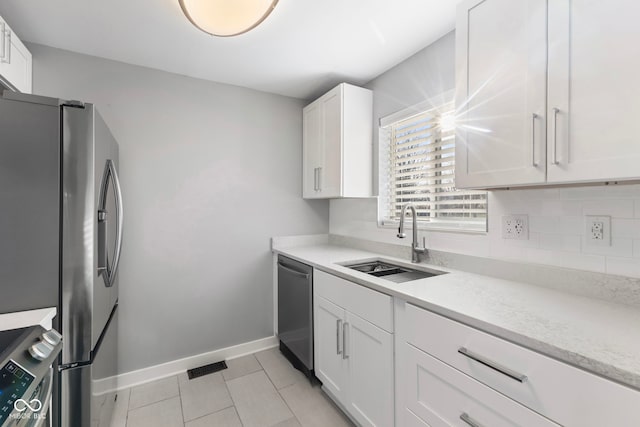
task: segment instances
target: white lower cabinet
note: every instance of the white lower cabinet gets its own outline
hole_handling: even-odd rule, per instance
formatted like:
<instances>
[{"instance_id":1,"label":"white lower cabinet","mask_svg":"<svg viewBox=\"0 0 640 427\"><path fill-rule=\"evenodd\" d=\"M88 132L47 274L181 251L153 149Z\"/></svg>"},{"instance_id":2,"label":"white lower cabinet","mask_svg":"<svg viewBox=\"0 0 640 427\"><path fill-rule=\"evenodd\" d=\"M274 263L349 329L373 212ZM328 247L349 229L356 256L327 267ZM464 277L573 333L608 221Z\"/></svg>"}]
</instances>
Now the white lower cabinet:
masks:
<instances>
[{"instance_id":1,"label":"white lower cabinet","mask_svg":"<svg viewBox=\"0 0 640 427\"><path fill-rule=\"evenodd\" d=\"M314 351L316 376L322 381L325 391L361 426L400 427L541 427L564 426L597 427L640 427L640 392L421 308L327 273L314 270Z\"/></svg>"},{"instance_id":2,"label":"white lower cabinet","mask_svg":"<svg viewBox=\"0 0 640 427\"><path fill-rule=\"evenodd\" d=\"M393 334L369 321L378 318L381 313L374 313L368 318L366 305L357 308L360 315L354 314L356 301L347 297L343 299L334 292L336 281L343 281L347 295L350 286L355 286L377 298L388 298L388 304L383 305L392 313L391 297L316 270L314 274L314 342L315 372L326 390L360 425L386 427L394 425L394 347ZM332 302L325 298L328 294L332 296Z\"/></svg>"},{"instance_id":3,"label":"white lower cabinet","mask_svg":"<svg viewBox=\"0 0 640 427\"><path fill-rule=\"evenodd\" d=\"M347 409L362 426L392 426L394 417L393 408L393 335L379 328L357 316L347 312L346 319L348 327L344 329L347 334L345 350L347 354L349 384L348 403Z\"/></svg>"},{"instance_id":4,"label":"white lower cabinet","mask_svg":"<svg viewBox=\"0 0 640 427\"><path fill-rule=\"evenodd\" d=\"M396 301L396 361L397 425L420 425L414 418L418 418L427 425L434 427L445 425L474 426L548 426L557 425L591 427L612 426L623 427L640 427L640 416L636 410L640 405L640 392L613 382L410 304ZM465 413L467 421L460 419Z\"/></svg>"},{"instance_id":5,"label":"white lower cabinet","mask_svg":"<svg viewBox=\"0 0 640 427\"><path fill-rule=\"evenodd\" d=\"M478 427L557 426L556 424L473 379L459 372L409 344L405 343L404 363L403 372L407 398L405 410L408 415L414 415L431 427L443 427L455 425Z\"/></svg>"},{"instance_id":6,"label":"white lower cabinet","mask_svg":"<svg viewBox=\"0 0 640 427\"><path fill-rule=\"evenodd\" d=\"M314 299L314 362L315 375L322 381L324 387L338 400L344 402L346 398L345 386L348 376L347 365L342 353L343 344L342 339L345 310L323 298L316 295Z\"/></svg>"}]
</instances>

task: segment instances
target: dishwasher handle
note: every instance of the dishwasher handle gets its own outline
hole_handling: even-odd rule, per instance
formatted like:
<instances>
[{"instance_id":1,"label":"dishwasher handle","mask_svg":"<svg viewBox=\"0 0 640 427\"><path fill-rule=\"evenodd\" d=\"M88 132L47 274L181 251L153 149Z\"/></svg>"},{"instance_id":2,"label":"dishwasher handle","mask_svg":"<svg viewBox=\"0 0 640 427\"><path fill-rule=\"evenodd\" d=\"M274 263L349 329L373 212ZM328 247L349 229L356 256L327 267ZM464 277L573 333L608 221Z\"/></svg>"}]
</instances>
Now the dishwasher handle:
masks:
<instances>
[{"instance_id":1,"label":"dishwasher handle","mask_svg":"<svg viewBox=\"0 0 640 427\"><path fill-rule=\"evenodd\" d=\"M291 268L283 264L282 262L278 261L278 266L286 271L290 273L306 279L310 278L310 274L308 273L301 272L297 270Z\"/></svg>"}]
</instances>

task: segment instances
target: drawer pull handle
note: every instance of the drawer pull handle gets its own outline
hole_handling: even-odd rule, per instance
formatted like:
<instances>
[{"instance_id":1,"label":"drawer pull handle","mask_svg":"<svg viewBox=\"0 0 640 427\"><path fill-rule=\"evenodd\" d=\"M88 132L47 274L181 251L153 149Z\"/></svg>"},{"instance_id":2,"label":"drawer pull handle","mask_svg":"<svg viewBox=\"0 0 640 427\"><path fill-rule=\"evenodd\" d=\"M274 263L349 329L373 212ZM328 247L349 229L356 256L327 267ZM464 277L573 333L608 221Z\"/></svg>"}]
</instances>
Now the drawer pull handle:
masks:
<instances>
[{"instance_id":1,"label":"drawer pull handle","mask_svg":"<svg viewBox=\"0 0 640 427\"><path fill-rule=\"evenodd\" d=\"M513 379L521 383L522 383L528 378L524 375L505 367L498 363L492 361L482 356L472 352L468 350L464 347L458 348L458 353L459 353L466 357L484 365Z\"/></svg>"},{"instance_id":2,"label":"drawer pull handle","mask_svg":"<svg viewBox=\"0 0 640 427\"><path fill-rule=\"evenodd\" d=\"M459 418L464 422L471 427L483 427L482 425L472 418L466 413L462 413Z\"/></svg>"}]
</instances>

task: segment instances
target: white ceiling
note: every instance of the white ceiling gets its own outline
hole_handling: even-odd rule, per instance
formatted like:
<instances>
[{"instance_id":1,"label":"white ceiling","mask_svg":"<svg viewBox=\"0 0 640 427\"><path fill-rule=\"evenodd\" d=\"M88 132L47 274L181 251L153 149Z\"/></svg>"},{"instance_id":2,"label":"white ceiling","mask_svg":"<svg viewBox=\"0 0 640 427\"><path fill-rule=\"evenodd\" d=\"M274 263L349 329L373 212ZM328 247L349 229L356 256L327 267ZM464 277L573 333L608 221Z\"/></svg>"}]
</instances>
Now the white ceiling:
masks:
<instances>
[{"instance_id":1,"label":"white ceiling","mask_svg":"<svg viewBox=\"0 0 640 427\"><path fill-rule=\"evenodd\" d=\"M197 29L183 15L177 0L0 0L0 13L22 40L190 76L309 100L341 81L363 84L425 47L454 28L456 0L280 0L272 14L260 26L245 34L229 38L215 38Z\"/></svg>"}]
</instances>

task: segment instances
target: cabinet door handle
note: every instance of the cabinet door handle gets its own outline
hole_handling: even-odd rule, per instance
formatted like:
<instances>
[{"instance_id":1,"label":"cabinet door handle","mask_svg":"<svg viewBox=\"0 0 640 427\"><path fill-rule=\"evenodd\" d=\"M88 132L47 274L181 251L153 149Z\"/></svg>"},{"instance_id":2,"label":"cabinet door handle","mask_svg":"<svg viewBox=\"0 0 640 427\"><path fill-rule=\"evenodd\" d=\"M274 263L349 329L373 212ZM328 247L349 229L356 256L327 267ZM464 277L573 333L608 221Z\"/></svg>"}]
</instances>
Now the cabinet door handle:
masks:
<instances>
[{"instance_id":1,"label":"cabinet door handle","mask_svg":"<svg viewBox=\"0 0 640 427\"><path fill-rule=\"evenodd\" d=\"M6 51L5 44L5 33L6 25L4 22L0 22L0 36L2 39L0 42L0 62L5 62Z\"/></svg>"},{"instance_id":2,"label":"cabinet door handle","mask_svg":"<svg viewBox=\"0 0 640 427\"><path fill-rule=\"evenodd\" d=\"M521 374L515 371L503 366L500 364L490 360L485 357L470 351L464 347L458 348L458 352L464 356L488 367L510 378L522 383L527 379L526 375Z\"/></svg>"},{"instance_id":3,"label":"cabinet door handle","mask_svg":"<svg viewBox=\"0 0 640 427\"><path fill-rule=\"evenodd\" d=\"M459 418L464 422L471 427L483 427L482 424L481 424L472 418L466 413L462 413Z\"/></svg>"},{"instance_id":4,"label":"cabinet door handle","mask_svg":"<svg viewBox=\"0 0 640 427\"><path fill-rule=\"evenodd\" d=\"M318 191L318 169L320 169L316 167L315 169L314 167L314 191Z\"/></svg>"},{"instance_id":5,"label":"cabinet door handle","mask_svg":"<svg viewBox=\"0 0 640 427\"><path fill-rule=\"evenodd\" d=\"M557 165L560 163L557 159L557 117L560 110L555 107L552 109L553 115L553 130L552 137L553 135L552 142L552 156L551 165Z\"/></svg>"},{"instance_id":6,"label":"cabinet door handle","mask_svg":"<svg viewBox=\"0 0 640 427\"><path fill-rule=\"evenodd\" d=\"M342 324L342 320L341 319L337 319L336 324L336 343L337 349L336 347L337 355L343 354L342 353L342 351L340 347L340 332Z\"/></svg>"},{"instance_id":7,"label":"cabinet door handle","mask_svg":"<svg viewBox=\"0 0 640 427\"><path fill-rule=\"evenodd\" d=\"M536 145L535 134L536 120L539 116L535 113L533 113L532 116L532 166L537 168L538 164L535 160L535 149Z\"/></svg>"},{"instance_id":8,"label":"cabinet door handle","mask_svg":"<svg viewBox=\"0 0 640 427\"><path fill-rule=\"evenodd\" d=\"M4 43L6 43L4 50L4 56L2 62L4 62L8 64L11 64L11 30L5 29L4 32L5 35L3 44Z\"/></svg>"},{"instance_id":9,"label":"cabinet door handle","mask_svg":"<svg viewBox=\"0 0 640 427\"><path fill-rule=\"evenodd\" d=\"M350 323L346 322L342 325L343 339L343 359L347 359L350 357L347 353L347 329L349 324Z\"/></svg>"},{"instance_id":10,"label":"cabinet door handle","mask_svg":"<svg viewBox=\"0 0 640 427\"><path fill-rule=\"evenodd\" d=\"M318 167L318 191L322 191L322 181L321 177L322 167Z\"/></svg>"}]
</instances>

